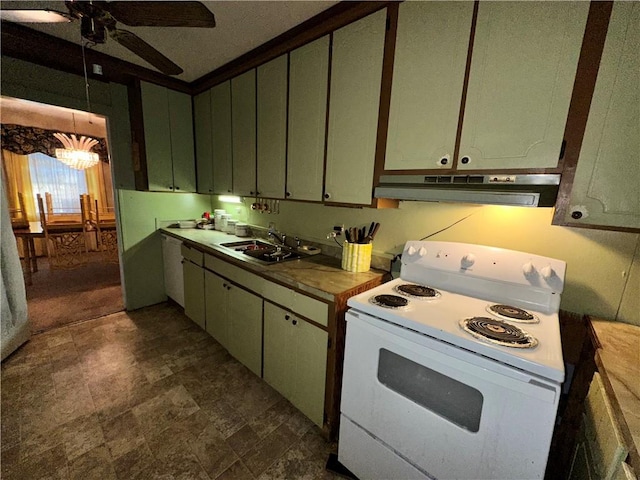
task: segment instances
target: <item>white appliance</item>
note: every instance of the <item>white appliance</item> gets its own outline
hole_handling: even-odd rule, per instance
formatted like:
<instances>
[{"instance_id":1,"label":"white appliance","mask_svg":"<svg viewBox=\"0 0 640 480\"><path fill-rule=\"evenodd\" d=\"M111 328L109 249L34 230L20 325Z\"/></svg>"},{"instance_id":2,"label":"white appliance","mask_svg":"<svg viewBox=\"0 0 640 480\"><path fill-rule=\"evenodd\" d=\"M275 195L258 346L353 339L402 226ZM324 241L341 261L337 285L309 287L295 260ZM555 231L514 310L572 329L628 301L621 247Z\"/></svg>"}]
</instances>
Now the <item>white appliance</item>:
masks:
<instances>
[{"instance_id":1,"label":"white appliance","mask_svg":"<svg viewBox=\"0 0 640 480\"><path fill-rule=\"evenodd\" d=\"M348 307L338 460L360 479L538 479L544 476L564 374L558 314L566 267L565 262L530 254L485 246L449 242L411 241L404 246L400 278L348 299Z\"/></svg>"}]
</instances>

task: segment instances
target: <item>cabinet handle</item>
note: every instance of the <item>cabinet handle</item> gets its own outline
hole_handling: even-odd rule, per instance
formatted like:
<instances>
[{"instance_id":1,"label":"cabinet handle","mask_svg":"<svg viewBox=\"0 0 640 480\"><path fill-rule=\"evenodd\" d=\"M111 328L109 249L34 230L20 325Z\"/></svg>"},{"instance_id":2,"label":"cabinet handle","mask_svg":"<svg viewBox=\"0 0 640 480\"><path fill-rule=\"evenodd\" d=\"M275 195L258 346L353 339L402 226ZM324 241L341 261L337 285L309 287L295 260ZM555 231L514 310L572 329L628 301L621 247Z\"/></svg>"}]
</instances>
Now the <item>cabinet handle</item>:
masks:
<instances>
[{"instance_id":1,"label":"cabinet handle","mask_svg":"<svg viewBox=\"0 0 640 480\"><path fill-rule=\"evenodd\" d=\"M176 185L175 190L179 190L180 188L181 187L177 186Z\"/></svg>"},{"instance_id":2,"label":"cabinet handle","mask_svg":"<svg viewBox=\"0 0 640 480\"><path fill-rule=\"evenodd\" d=\"M466 156L461 158L461 163L466 165L467 164L470 162L470 158Z\"/></svg>"},{"instance_id":3,"label":"cabinet handle","mask_svg":"<svg viewBox=\"0 0 640 480\"><path fill-rule=\"evenodd\" d=\"M582 212L578 211L574 211L571 213L571 217L574 219L578 219L582 218L583 214Z\"/></svg>"},{"instance_id":4,"label":"cabinet handle","mask_svg":"<svg viewBox=\"0 0 640 480\"><path fill-rule=\"evenodd\" d=\"M297 325L297 320L293 319L295 320L292 320L292 325Z\"/></svg>"},{"instance_id":5,"label":"cabinet handle","mask_svg":"<svg viewBox=\"0 0 640 480\"><path fill-rule=\"evenodd\" d=\"M228 193L232 193L232 190L230 189L228 189Z\"/></svg>"},{"instance_id":6,"label":"cabinet handle","mask_svg":"<svg viewBox=\"0 0 640 480\"><path fill-rule=\"evenodd\" d=\"M286 197L290 197L291 196L291 192L286 192Z\"/></svg>"},{"instance_id":7,"label":"cabinet handle","mask_svg":"<svg viewBox=\"0 0 640 480\"><path fill-rule=\"evenodd\" d=\"M248 192L251 194L249 195L254 195L254 192L252 191ZM257 195L257 191L255 194Z\"/></svg>"},{"instance_id":8,"label":"cabinet handle","mask_svg":"<svg viewBox=\"0 0 640 480\"><path fill-rule=\"evenodd\" d=\"M227 284L225 283L223 283L223 288L226 288L227 286Z\"/></svg>"},{"instance_id":9,"label":"cabinet handle","mask_svg":"<svg viewBox=\"0 0 640 480\"><path fill-rule=\"evenodd\" d=\"M331 198L331 194L329 193L325 193L323 197L326 199L330 199Z\"/></svg>"},{"instance_id":10,"label":"cabinet handle","mask_svg":"<svg viewBox=\"0 0 640 480\"><path fill-rule=\"evenodd\" d=\"M284 319L285 317L285 320L289 321L288 320L290 319L290 315L285 315Z\"/></svg>"},{"instance_id":11,"label":"cabinet handle","mask_svg":"<svg viewBox=\"0 0 640 480\"><path fill-rule=\"evenodd\" d=\"M232 286L228 285L226 286L227 290L230 290L232 288L230 287Z\"/></svg>"},{"instance_id":12,"label":"cabinet handle","mask_svg":"<svg viewBox=\"0 0 640 480\"><path fill-rule=\"evenodd\" d=\"M448 163L448 159L445 157L444 157L440 159L440 164L443 165L447 165Z\"/></svg>"}]
</instances>

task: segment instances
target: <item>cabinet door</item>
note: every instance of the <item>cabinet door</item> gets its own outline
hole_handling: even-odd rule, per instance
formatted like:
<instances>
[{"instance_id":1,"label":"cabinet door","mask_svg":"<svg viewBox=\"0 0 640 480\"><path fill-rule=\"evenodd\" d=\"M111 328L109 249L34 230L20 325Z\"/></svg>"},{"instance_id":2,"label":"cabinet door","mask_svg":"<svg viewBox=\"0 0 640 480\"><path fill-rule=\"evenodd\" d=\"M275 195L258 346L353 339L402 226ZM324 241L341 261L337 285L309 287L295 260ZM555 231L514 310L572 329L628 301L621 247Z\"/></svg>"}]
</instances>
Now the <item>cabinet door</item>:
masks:
<instances>
[{"instance_id":1,"label":"cabinet door","mask_svg":"<svg viewBox=\"0 0 640 480\"><path fill-rule=\"evenodd\" d=\"M553 168L557 166L589 6L588 2L532 2L480 2L479 7L463 123L458 168L465 169Z\"/></svg>"},{"instance_id":2,"label":"cabinet door","mask_svg":"<svg viewBox=\"0 0 640 480\"><path fill-rule=\"evenodd\" d=\"M385 163L384 170L451 168L455 143L469 41L473 8L473 2L440 2L402 2L399 8Z\"/></svg>"},{"instance_id":3,"label":"cabinet door","mask_svg":"<svg viewBox=\"0 0 640 480\"><path fill-rule=\"evenodd\" d=\"M182 241L170 236L162 234L162 247L164 274L165 292L167 296L171 298L184 308L184 281L182 259L181 249Z\"/></svg>"},{"instance_id":4,"label":"cabinet door","mask_svg":"<svg viewBox=\"0 0 640 480\"><path fill-rule=\"evenodd\" d=\"M300 200L322 201L325 140L328 76L329 37L326 36L290 52L288 130L288 150L286 198Z\"/></svg>"},{"instance_id":5,"label":"cabinet door","mask_svg":"<svg viewBox=\"0 0 640 480\"><path fill-rule=\"evenodd\" d=\"M227 300L227 290L229 286L228 281L205 269L204 273L205 281L205 300L206 322L206 331L224 347L229 349L229 326Z\"/></svg>"},{"instance_id":6,"label":"cabinet door","mask_svg":"<svg viewBox=\"0 0 640 480\"><path fill-rule=\"evenodd\" d=\"M192 99L190 95L168 89L169 117L171 140L171 150L173 170L174 187L174 191L185 192L196 192L196 183L193 126Z\"/></svg>"},{"instance_id":7,"label":"cabinet door","mask_svg":"<svg viewBox=\"0 0 640 480\"><path fill-rule=\"evenodd\" d=\"M284 198L286 170L286 127L287 105L287 77L288 59L287 55L283 55L257 68L257 195L272 198Z\"/></svg>"},{"instance_id":8,"label":"cabinet door","mask_svg":"<svg viewBox=\"0 0 640 480\"><path fill-rule=\"evenodd\" d=\"M229 331L228 341L229 345L228 351L237 359L258 376L262 376L262 306L263 302L260 297L242 289L237 286L233 285L227 290Z\"/></svg>"},{"instance_id":9,"label":"cabinet door","mask_svg":"<svg viewBox=\"0 0 640 480\"><path fill-rule=\"evenodd\" d=\"M195 143L197 175L197 193L210 194L214 193L213 184L212 132L211 103L211 89L196 96L194 98L194 121Z\"/></svg>"},{"instance_id":10,"label":"cabinet door","mask_svg":"<svg viewBox=\"0 0 640 480\"><path fill-rule=\"evenodd\" d=\"M192 320L202 328L205 329L206 325L205 317L204 282L204 269L185 259L183 263L185 315Z\"/></svg>"},{"instance_id":11,"label":"cabinet door","mask_svg":"<svg viewBox=\"0 0 640 480\"><path fill-rule=\"evenodd\" d=\"M242 196L250 196L255 194L256 188L256 71L253 69L231 80L232 106L232 115L233 187L233 193Z\"/></svg>"},{"instance_id":12,"label":"cabinet door","mask_svg":"<svg viewBox=\"0 0 640 480\"><path fill-rule=\"evenodd\" d=\"M291 402L317 425L322 427L324 414L324 398L326 379L326 372L328 333L302 319L292 318L292 326L295 331L294 335L295 339L293 343L295 351L293 358L294 378Z\"/></svg>"},{"instance_id":13,"label":"cabinet door","mask_svg":"<svg viewBox=\"0 0 640 480\"><path fill-rule=\"evenodd\" d=\"M212 134L212 141L213 173L214 177L213 182L214 193L221 194L227 194L232 193L232 145L231 104L231 84L229 80L212 88L211 92Z\"/></svg>"},{"instance_id":14,"label":"cabinet door","mask_svg":"<svg viewBox=\"0 0 640 480\"><path fill-rule=\"evenodd\" d=\"M335 31L333 36L327 158L324 201L370 205L372 196L379 107L386 24L386 8Z\"/></svg>"},{"instance_id":15,"label":"cabinet door","mask_svg":"<svg viewBox=\"0 0 640 480\"><path fill-rule=\"evenodd\" d=\"M615 2L613 8L602 57L573 185L567 221L585 224L640 228L640 117L640 17L640 2Z\"/></svg>"},{"instance_id":16,"label":"cabinet door","mask_svg":"<svg viewBox=\"0 0 640 480\"><path fill-rule=\"evenodd\" d=\"M291 399L293 395L293 381L295 354L293 339L292 316L289 312L268 302L264 302L264 329L263 376L264 380L279 392L287 399Z\"/></svg>"},{"instance_id":17,"label":"cabinet door","mask_svg":"<svg viewBox=\"0 0 640 480\"><path fill-rule=\"evenodd\" d=\"M173 191L173 172L171 142L171 128L169 118L169 111L168 90L163 87L141 81L141 90L147 170L149 190L158 191Z\"/></svg>"}]
</instances>

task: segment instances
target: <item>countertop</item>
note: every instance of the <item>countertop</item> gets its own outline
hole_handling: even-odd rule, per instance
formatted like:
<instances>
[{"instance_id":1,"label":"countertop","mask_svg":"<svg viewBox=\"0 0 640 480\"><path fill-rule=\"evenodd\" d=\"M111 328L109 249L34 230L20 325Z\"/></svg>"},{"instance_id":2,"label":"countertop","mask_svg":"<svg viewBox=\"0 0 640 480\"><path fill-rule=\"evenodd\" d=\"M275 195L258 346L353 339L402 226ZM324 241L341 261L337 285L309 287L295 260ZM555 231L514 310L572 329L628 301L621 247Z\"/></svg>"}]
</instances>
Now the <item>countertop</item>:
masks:
<instances>
[{"instance_id":1,"label":"countertop","mask_svg":"<svg viewBox=\"0 0 640 480\"><path fill-rule=\"evenodd\" d=\"M240 241L249 239L239 237L215 230L164 227L159 229L161 233L167 234L182 240L210 254L223 259L270 280L299 290L321 299L334 302L341 296L355 290L372 281L379 281L386 272L372 269L368 272L356 273L341 270L340 259L321 254L305 257L301 259L266 265L220 245L222 243Z\"/></svg>"},{"instance_id":2,"label":"countertop","mask_svg":"<svg viewBox=\"0 0 640 480\"><path fill-rule=\"evenodd\" d=\"M620 322L590 318L594 334L598 344L596 352L596 364L603 379L624 438L630 450L629 462L636 472L640 472L640 327Z\"/></svg>"}]
</instances>

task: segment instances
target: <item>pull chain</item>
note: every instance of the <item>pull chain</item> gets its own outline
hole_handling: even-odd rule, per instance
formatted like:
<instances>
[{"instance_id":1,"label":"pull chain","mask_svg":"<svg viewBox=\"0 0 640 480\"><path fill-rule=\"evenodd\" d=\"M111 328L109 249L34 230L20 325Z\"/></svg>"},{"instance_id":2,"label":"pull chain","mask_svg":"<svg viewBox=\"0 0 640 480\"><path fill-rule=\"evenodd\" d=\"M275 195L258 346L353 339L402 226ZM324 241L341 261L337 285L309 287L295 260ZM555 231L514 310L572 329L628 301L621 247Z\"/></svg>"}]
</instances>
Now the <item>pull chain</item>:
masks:
<instances>
[{"instance_id":1,"label":"pull chain","mask_svg":"<svg viewBox=\"0 0 640 480\"><path fill-rule=\"evenodd\" d=\"M91 107L89 93L89 87L87 69L85 53L85 45L83 40L81 36L81 45L82 51L83 65L85 85L85 89L87 104L87 110L89 114L89 123L91 123Z\"/></svg>"}]
</instances>

